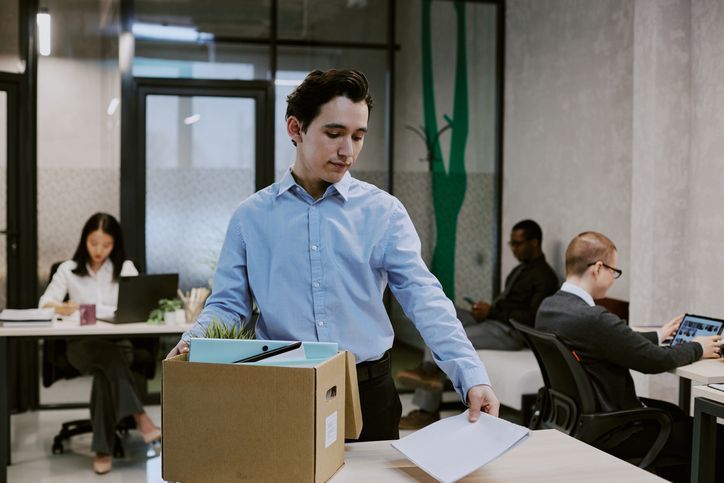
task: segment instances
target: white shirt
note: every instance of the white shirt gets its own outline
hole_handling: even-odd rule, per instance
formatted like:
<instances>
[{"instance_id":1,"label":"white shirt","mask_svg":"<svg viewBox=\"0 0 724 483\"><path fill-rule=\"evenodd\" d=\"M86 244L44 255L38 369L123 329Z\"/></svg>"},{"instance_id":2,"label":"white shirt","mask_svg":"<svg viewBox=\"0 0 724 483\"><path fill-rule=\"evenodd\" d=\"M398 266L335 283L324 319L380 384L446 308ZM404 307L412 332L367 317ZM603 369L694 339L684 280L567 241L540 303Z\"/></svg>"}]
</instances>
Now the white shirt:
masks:
<instances>
[{"instance_id":1,"label":"white shirt","mask_svg":"<svg viewBox=\"0 0 724 483\"><path fill-rule=\"evenodd\" d=\"M576 295L585 301L591 307L595 306L594 300L590 294L583 289L575 285L565 281L562 285L560 290Z\"/></svg>"},{"instance_id":2,"label":"white shirt","mask_svg":"<svg viewBox=\"0 0 724 483\"><path fill-rule=\"evenodd\" d=\"M97 312L112 312L116 309L118 297L118 282L113 280L113 264L108 258L95 274L88 265L88 276L80 276L71 272L76 266L76 262L72 260L65 261L59 266L50 283L39 301L39 308L49 303L62 303L66 295L69 295L69 299L80 304L95 304ZM123 263L120 276L138 276L138 271L132 262L128 260Z\"/></svg>"}]
</instances>

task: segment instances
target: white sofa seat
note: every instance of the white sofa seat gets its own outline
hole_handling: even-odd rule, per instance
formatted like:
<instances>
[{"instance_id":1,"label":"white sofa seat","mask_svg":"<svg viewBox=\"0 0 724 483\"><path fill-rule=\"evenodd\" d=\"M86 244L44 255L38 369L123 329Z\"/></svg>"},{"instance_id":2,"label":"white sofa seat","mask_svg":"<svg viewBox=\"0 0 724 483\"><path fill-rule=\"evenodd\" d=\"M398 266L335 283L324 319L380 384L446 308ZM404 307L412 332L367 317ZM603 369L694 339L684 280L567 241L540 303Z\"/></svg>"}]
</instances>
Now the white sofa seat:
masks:
<instances>
[{"instance_id":1,"label":"white sofa seat","mask_svg":"<svg viewBox=\"0 0 724 483\"><path fill-rule=\"evenodd\" d=\"M496 395L502 405L518 410L522 410L522 395L536 394L540 388L544 386L543 379L536 358L530 349L518 351L478 350L477 353L486 368Z\"/></svg>"}]
</instances>

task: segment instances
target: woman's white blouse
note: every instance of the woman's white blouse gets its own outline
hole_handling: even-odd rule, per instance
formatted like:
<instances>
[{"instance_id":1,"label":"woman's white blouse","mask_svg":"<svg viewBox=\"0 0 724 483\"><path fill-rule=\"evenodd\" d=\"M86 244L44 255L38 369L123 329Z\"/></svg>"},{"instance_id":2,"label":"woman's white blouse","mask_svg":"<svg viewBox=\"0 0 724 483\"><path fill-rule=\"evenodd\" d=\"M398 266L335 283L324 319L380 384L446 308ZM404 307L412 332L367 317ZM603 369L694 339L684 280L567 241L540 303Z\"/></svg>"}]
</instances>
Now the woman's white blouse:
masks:
<instances>
[{"instance_id":1,"label":"woman's white blouse","mask_svg":"<svg viewBox=\"0 0 724 483\"><path fill-rule=\"evenodd\" d=\"M113 280L113 264L108 258L96 273L92 272L88 266L88 276L78 276L71 271L76 267L76 262L69 260L62 263L58 268L51 281L39 301L39 308L49 303L62 303L66 295L69 294L69 299L80 304L95 304L97 312L114 312L117 306L118 294L118 282ZM131 260L125 260L121 270L120 276L138 276L138 271Z\"/></svg>"}]
</instances>

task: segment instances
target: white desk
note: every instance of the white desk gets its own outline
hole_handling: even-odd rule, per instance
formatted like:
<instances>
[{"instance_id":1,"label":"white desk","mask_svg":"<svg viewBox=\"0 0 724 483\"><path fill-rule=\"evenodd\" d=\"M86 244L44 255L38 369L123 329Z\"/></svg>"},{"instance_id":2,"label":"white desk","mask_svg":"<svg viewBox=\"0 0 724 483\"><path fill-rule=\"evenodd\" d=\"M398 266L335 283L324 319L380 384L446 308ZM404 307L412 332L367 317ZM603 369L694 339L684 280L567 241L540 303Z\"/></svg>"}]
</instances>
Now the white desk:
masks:
<instances>
[{"instance_id":1,"label":"white desk","mask_svg":"<svg viewBox=\"0 0 724 483\"><path fill-rule=\"evenodd\" d=\"M612 481L629 482L661 482L665 480L555 430L540 430L532 432L528 440L465 478L463 482L567 482L608 483ZM368 481L391 482L432 482L436 481L390 446L390 441L354 443L345 445L345 464L329 482L336 483Z\"/></svg>"},{"instance_id":2,"label":"white desk","mask_svg":"<svg viewBox=\"0 0 724 483\"><path fill-rule=\"evenodd\" d=\"M65 337L121 336L134 337L154 336L180 334L192 326L190 325L154 325L143 322L122 324L114 324L100 321L93 325L80 326L79 322L65 321L59 321L48 327L14 328L0 327L0 483L7 483L7 466L10 461L10 416L7 399L8 387L8 372L12 369L7 366L7 339L11 337L22 339L35 339Z\"/></svg>"},{"instance_id":3,"label":"white desk","mask_svg":"<svg viewBox=\"0 0 724 483\"><path fill-rule=\"evenodd\" d=\"M694 397L694 425L692 451L692 482L715 482L716 439L716 432L717 417L724 418L724 392L707 386L696 386L691 390ZM721 480L723 475L719 475Z\"/></svg>"},{"instance_id":4,"label":"white desk","mask_svg":"<svg viewBox=\"0 0 724 483\"><path fill-rule=\"evenodd\" d=\"M38 338L55 337L92 336L96 335L103 336L121 336L126 335L135 336L180 334L192 327L193 324L175 325L157 325L144 322L117 324L100 321L93 325L82 326L76 321L54 321L52 326L23 328L7 328L0 326L0 337L27 337Z\"/></svg>"},{"instance_id":5,"label":"white desk","mask_svg":"<svg viewBox=\"0 0 724 483\"><path fill-rule=\"evenodd\" d=\"M669 372L679 377L679 405L688 415L690 412L691 388L693 381L699 385L704 385L714 383L724 383L724 358L706 359L700 360L688 365L679 367Z\"/></svg>"}]
</instances>

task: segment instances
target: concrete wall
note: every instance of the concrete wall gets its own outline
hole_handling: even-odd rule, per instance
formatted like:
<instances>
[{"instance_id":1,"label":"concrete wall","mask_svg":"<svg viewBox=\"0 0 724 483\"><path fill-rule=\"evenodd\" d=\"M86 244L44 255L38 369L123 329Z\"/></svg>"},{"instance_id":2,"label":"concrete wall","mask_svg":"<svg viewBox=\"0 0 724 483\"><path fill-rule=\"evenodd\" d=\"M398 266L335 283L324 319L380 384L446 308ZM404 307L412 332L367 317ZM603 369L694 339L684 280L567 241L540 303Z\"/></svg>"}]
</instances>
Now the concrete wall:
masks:
<instances>
[{"instance_id":1,"label":"concrete wall","mask_svg":"<svg viewBox=\"0 0 724 483\"><path fill-rule=\"evenodd\" d=\"M619 246L619 264L625 272L609 295L631 301L631 323L660 325L675 315L686 311L724 317L721 274L724 263L724 225L720 208L724 203L724 91L720 88L724 72L724 3L714 0L610 0L591 2L568 0L509 0L507 18L503 225L504 231L524 215L537 218L545 232L544 248L558 270L563 271L562 253L573 234L591 228L608 234ZM676 380L661 375L644 383L643 393L674 400ZM502 272L507 273L513 262L505 256Z\"/></svg>"}]
</instances>

